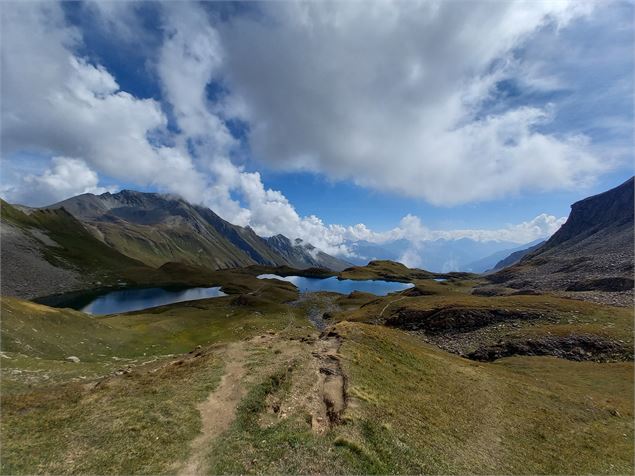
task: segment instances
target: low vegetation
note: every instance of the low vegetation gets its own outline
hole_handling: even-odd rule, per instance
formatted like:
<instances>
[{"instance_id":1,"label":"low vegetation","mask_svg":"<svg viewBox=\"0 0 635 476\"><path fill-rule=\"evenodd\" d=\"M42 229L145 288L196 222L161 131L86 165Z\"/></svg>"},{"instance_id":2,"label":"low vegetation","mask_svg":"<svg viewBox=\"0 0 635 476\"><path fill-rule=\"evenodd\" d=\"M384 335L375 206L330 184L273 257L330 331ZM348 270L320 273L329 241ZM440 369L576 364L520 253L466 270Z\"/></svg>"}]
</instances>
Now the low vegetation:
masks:
<instances>
[{"instance_id":1,"label":"low vegetation","mask_svg":"<svg viewBox=\"0 0 635 476\"><path fill-rule=\"evenodd\" d=\"M480 347L523 340L587 335L632 347L633 310L543 295L476 296L471 291L482 282L472 276L448 276L444 283L389 263L376 263L368 268L343 271L340 277L412 280L416 287L384 297L355 292L347 296L324 292L301 297L289 282L255 279L261 268L208 273L207 278L231 294L225 297L181 303L126 314L94 317L76 311L52 308L17 299L2 298L2 474L61 473L179 473L195 455L207 473L327 473L384 474L388 473L481 474L624 474L633 469L633 355L614 362L578 361L551 356L503 356L487 363L462 357ZM193 441L204 432L201 407L218 388L239 389L227 427L194 452ZM345 410L336 418L329 418L327 381L335 373L342 373ZM399 320L409 316L414 323L424 324L434 310L443 310L450 316L436 321L442 332L430 332L430 325L402 326ZM474 316L498 316L467 330L455 325L467 309ZM239 379L226 371L229 357L244 370ZM187 265L168 265L169 273L185 276L191 269ZM313 324L329 326L322 333Z\"/></svg>"}]
</instances>

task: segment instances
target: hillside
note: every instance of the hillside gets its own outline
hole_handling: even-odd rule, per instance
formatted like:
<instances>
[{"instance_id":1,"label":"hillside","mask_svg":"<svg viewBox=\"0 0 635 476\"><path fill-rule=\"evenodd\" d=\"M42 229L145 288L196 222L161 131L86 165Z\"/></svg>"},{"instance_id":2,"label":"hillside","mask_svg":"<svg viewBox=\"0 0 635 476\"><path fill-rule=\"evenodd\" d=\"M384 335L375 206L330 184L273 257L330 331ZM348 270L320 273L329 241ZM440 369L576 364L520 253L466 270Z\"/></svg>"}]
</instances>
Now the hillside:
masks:
<instances>
[{"instance_id":1,"label":"hillside","mask_svg":"<svg viewBox=\"0 0 635 476\"><path fill-rule=\"evenodd\" d=\"M320 266L340 270L349 264L314 249L310 244L293 244L285 237L285 246L272 246L270 240L259 237L251 228L237 226L225 221L208 208L191 204L180 198L166 195L125 190L115 194L107 193L101 195L83 194L47 207L53 209L63 208L85 224L97 238L123 254L156 268L167 262L180 262L215 269L239 267L257 264L273 266L285 265L300 268Z\"/></svg>"},{"instance_id":2,"label":"hillside","mask_svg":"<svg viewBox=\"0 0 635 476\"><path fill-rule=\"evenodd\" d=\"M535 251L545 243L545 241L540 241L532 245L512 252L504 258L499 261L492 267L491 271L495 271L500 270L517 263L525 256Z\"/></svg>"},{"instance_id":3,"label":"hillside","mask_svg":"<svg viewBox=\"0 0 635 476\"><path fill-rule=\"evenodd\" d=\"M0 298L3 310L2 347L3 423L0 434L3 474L526 474L630 474L633 463L633 311L550 296L509 296L490 298L471 295L474 279L435 282L430 274L384 260L348 273L413 281L422 294L403 293L379 297L364 293L345 295L320 293L302 298L288 282L261 280L237 270L218 271L227 282L242 284L226 297L174 304L125 314L96 317L9 298ZM308 320L317 313L329 322L323 333Z\"/></svg>"},{"instance_id":4,"label":"hillside","mask_svg":"<svg viewBox=\"0 0 635 476\"><path fill-rule=\"evenodd\" d=\"M616 188L574 203L571 208L571 213L565 224L543 245L523 258L515 265L493 274L489 278L492 282L514 288L529 288L577 292L593 291L631 293L633 288L633 275L634 179L632 178Z\"/></svg>"},{"instance_id":5,"label":"hillside","mask_svg":"<svg viewBox=\"0 0 635 476\"><path fill-rule=\"evenodd\" d=\"M28 214L2 201L0 234L2 251L0 261L2 274L1 285L1 295L33 297L101 286L123 284L140 284L146 282L163 282L171 280L168 275L120 253L97 239L76 219L63 209L45 210L30 210Z\"/></svg>"}]
</instances>

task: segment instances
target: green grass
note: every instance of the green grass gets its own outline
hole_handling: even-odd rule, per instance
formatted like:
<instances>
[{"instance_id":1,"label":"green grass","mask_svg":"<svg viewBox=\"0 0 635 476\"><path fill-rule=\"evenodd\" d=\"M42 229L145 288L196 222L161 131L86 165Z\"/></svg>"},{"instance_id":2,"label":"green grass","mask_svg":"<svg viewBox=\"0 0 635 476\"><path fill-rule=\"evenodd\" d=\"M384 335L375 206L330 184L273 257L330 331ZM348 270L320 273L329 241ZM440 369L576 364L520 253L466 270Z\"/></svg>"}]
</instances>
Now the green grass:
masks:
<instances>
[{"instance_id":1,"label":"green grass","mask_svg":"<svg viewBox=\"0 0 635 476\"><path fill-rule=\"evenodd\" d=\"M229 429L209 445L207 459L210 473L437 474L631 474L633 469L633 363L574 362L550 357L513 357L490 363L473 362L447 353L397 329L366 323L399 295L378 298L360 293L349 297L323 294L345 310L332 319L342 340L341 363L347 378L348 407L343 416L344 423L321 434L312 431L308 399L318 377L312 340L318 335L309 325L302 307L285 304L297 298L297 291L287 283L256 280L252 272L215 272L213 278L240 295L176 304L128 314L93 317L75 311L54 309L10 298L2 299L2 474L67 473L173 474L188 457L190 445L201 425L196 405L216 387L222 374L222 362L214 353L215 346L268 334L245 344L248 353L244 386L248 390ZM454 306L532 310L549 314L550 319L513 330L523 336L577 332L600 334L632 343L633 311L549 296L482 297L469 295L474 281L455 281L443 285L427 279L415 282L436 294L404 299L386 308L387 315L400 307L420 309ZM188 352L199 344L211 349L211 354L159 368L172 360L165 355ZM133 373L107 379L105 384L95 387L98 378L131 364ZM273 414L271 402L279 402L286 415ZM67 355L77 355L82 361L75 365L64 360ZM187 274L187 267L177 266L171 272Z\"/></svg>"},{"instance_id":2,"label":"green grass","mask_svg":"<svg viewBox=\"0 0 635 476\"><path fill-rule=\"evenodd\" d=\"M400 331L362 324L342 323L337 326L345 337L342 349L351 394L356 405L348 413L347 438L384 465L385 472L426 473L516 473L561 474L584 473L604 474L631 473L633 466L633 363L604 364L572 362L554 358L521 358L505 359L494 364L479 364L456 357L424 344Z\"/></svg>"},{"instance_id":3,"label":"green grass","mask_svg":"<svg viewBox=\"0 0 635 476\"><path fill-rule=\"evenodd\" d=\"M283 305L280 301L294 299L298 292L285 283L276 282L263 285L260 281L248 276L243 281L234 278L232 286L237 287L243 283L246 289L259 283L258 292L244 300L234 296L172 304L134 313L109 316L90 316L81 312L68 309L57 309L18 299L5 297L0 298L0 307L2 314L1 339L3 387L4 392L19 392L38 384L57 383L74 379L88 379L109 373L123 366L134 365L166 355L188 352L198 345L236 341L270 330L277 331L290 325L307 325L299 310ZM71 363L65 359L73 355L80 359L80 363Z\"/></svg>"},{"instance_id":4,"label":"green grass","mask_svg":"<svg viewBox=\"0 0 635 476\"><path fill-rule=\"evenodd\" d=\"M305 332L308 321L274 300L288 295L288 288L262 288L256 304L233 305L234 297L175 304L139 313L95 318L76 311L55 309L11 298L3 298L2 346L2 474L67 473L119 474L172 472L187 457L190 443L200 429L200 415L195 405L212 391L222 374L222 362L213 356L190 360L179 366L168 366L156 372L148 371L172 361L164 355L190 351L197 345L216 345L249 338L263 333L284 330L289 336ZM93 388L97 379L130 365L133 373L107 379L107 384ZM81 363L71 363L64 360L69 354L82 358ZM156 361L148 365L138 366L146 361Z\"/></svg>"},{"instance_id":5,"label":"green grass","mask_svg":"<svg viewBox=\"0 0 635 476\"><path fill-rule=\"evenodd\" d=\"M27 394L2 396L2 459L0 470L3 474L32 474L36 473L63 474L159 474L174 471L174 463L187 457L190 442L200 429L200 416L195 403L204 399L218 384L222 370L222 362L212 356L186 362L179 366L170 366L153 373L146 372L118 378L91 390L77 383L37 389Z\"/></svg>"},{"instance_id":6,"label":"green grass","mask_svg":"<svg viewBox=\"0 0 635 476\"><path fill-rule=\"evenodd\" d=\"M369 262L367 266L354 266L346 269L339 273L339 277L343 279L354 279L358 280L375 279L381 279L393 281L410 282L415 279L433 278L436 274L422 270L406 268L403 264L387 260L378 260Z\"/></svg>"}]
</instances>

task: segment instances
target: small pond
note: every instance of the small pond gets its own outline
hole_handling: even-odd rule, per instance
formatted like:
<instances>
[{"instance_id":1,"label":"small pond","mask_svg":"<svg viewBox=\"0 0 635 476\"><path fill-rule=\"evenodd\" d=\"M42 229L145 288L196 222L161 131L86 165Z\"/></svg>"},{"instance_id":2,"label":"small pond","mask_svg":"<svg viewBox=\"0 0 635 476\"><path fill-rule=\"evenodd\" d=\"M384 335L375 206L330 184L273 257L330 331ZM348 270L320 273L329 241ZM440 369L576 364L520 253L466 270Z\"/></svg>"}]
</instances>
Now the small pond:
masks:
<instances>
[{"instance_id":1,"label":"small pond","mask_svg":"<svg viewBox=\"0 0 635 476\"><path fill-rule=\"evenodd\" d=\"M379 280L339 280L335 277L325 278L313 278L297 276L291 276L283 277L273 274L263 274L258 276L259 279L275 279L287 281L293 284L302 292L306 292L329 291L344 294L348 294L354 291L358 291L370 293L380 296L384 296L390 293L400 291L414 286L410 283L404 283Z\"/></svg>"},{"instance_id":2,"label":"small pond","mask_svg":"<svg viewBox=\"0 0 635 476\"><path fill-rule=\"evenodd\" d=\"M199 287L186 289L160 288L123 289L111 291L104 294L97 295L93 293L74 297L68 300L55 303L55 307L66 307L79 310L91 314L100 315L129 312L179 302L224 296L227 295L221 291L219 287Z\"/></svg>"}]
</instances>

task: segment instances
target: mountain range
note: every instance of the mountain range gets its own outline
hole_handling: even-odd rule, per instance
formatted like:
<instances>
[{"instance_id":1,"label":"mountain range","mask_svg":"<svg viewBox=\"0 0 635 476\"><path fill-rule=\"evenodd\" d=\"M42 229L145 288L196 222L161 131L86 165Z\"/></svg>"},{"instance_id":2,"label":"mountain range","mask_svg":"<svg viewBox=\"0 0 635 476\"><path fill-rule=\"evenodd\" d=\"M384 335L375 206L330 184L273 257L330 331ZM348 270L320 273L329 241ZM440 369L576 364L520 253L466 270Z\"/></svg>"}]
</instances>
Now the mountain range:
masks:
<instances>
[{"instance_id":1,"label":"mountain range","mask_svg":"<svg viewBox=\"0 0 635 476\"><path fill-rule=\"evenodd\" d=\"M416 244L404 239L396 240L379 244L363 240L346 243L347 247L353 251L356 257L346 259L356 265L363 265L372 260L387 260L398 261L412 267L417 267L439 273L458 271L480 273L494 269L498 262L515 252L526 249L543 241L539 240L520 245L507 241L480 241L468 238L462 238L453 240L446 239L426 240Z\"/></svg>"},{"instance_id":2,"label":"mountain range","mask_svg":"<svg viewBox=\"0 0 635 476\"><path fill-rule=\"evenodd\" d=\"M63 208L85 224L96 237L123 254L141 261L151 266L160 266L166 262L175 261L217 269L246 266L256 264L276 266L285 265L297 268L323 267L338 271L350 266L350 264L321 252L311 245L300 240L292 241L281 234L267 239L259 236L250 228L234 225L224 220L208 208L191 204L179 197L154 193L144 193L128 190L124 190L116 194L106 193L101 195L85 194L74 197L47 207L51 209Z\"/></svg>"},{"instance_id":3,"label":"mountain range","mask_svg":"<svg viewBox=\"0 0 635 476\"><path fill-rule=\"evenodd\" d=\"M94 276L94 285L115 281L143 282L143 275L174 268L174 263L210 270L245 267L251 265L286 266L298 269L313 268L327 268L338 272L351 264L331 256L300 240L293 241L282 235L265 238L259 236L249 227L236 226L224 220L207 208L191 204L180 198L167 195L124 190L118 193L82 194L47 207L31 208L2 203L2 239L3 295L34 296L70 290L79 287L88 276Z\"/></svg>"}]
</instances>

